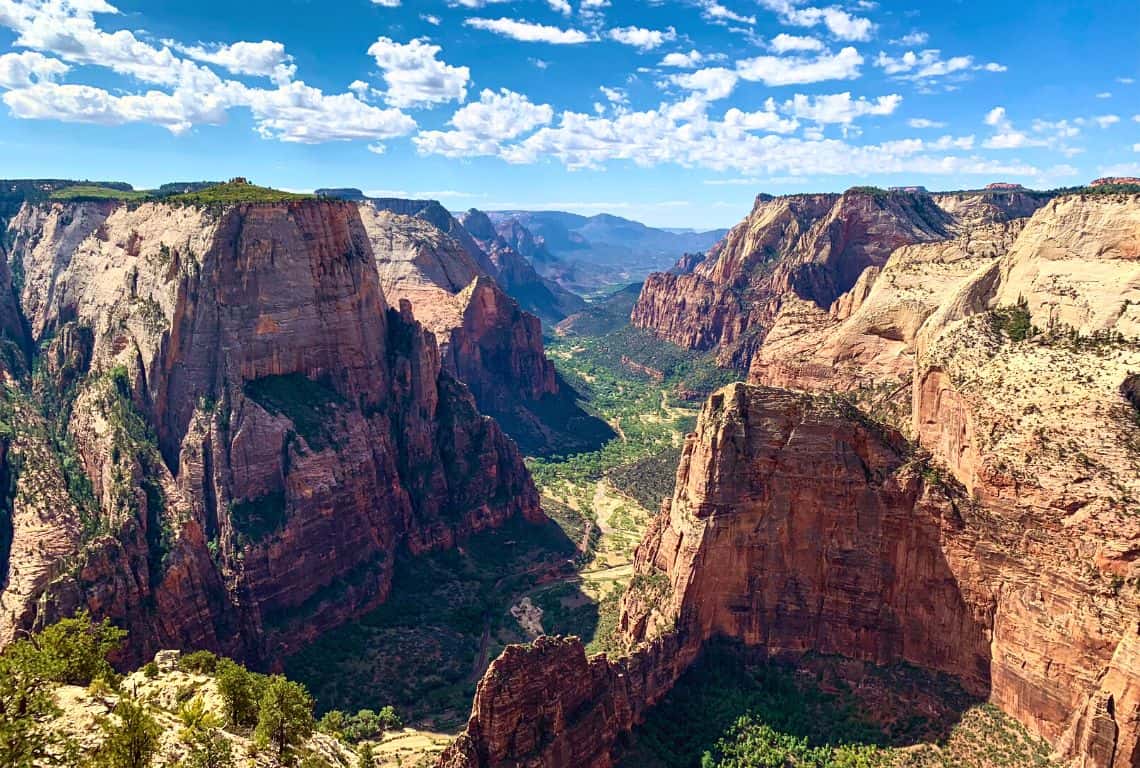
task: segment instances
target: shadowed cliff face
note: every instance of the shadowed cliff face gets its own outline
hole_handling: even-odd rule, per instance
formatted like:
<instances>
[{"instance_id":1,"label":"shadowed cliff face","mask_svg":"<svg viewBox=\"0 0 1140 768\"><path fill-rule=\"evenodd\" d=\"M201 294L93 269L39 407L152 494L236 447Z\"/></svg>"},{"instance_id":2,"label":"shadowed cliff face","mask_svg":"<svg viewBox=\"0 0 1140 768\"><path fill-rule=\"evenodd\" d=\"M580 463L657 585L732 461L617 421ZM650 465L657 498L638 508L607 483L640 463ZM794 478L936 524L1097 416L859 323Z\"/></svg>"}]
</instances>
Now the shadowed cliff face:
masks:
<instances>
[{"instance_id":1,"label":"shadowed cliff face","mask_svg":"<svg viewBox=\"0 0 1140 768\"><path fill-rule=\"evenodd\" d=\"M11 223L16 241L9 258L25 276L19 301L35 342L47 351L32 384L9 383L9 400L44 422L38 430L18 430L12 444L44 458L36 472L58 471L62 498L44 499L23 461L16 471L15 530L0 618L0 642L20 627L40 624L84 605L130 628L131 655L141 659L160 647L209 647L255 660L289 649L385 600L397 548L415 553L454 545L456 539L519 515L541 520L536 491L513 444L493 422L479 415L469 392L442 369L438 349L404 303L398 311L386 307L367 234L354 204L318 201L284 205L245 205L218 210L149 204L141 206L30 205ZM76 513L44 516L54 503Z\"/></svg>"},{"instance_id":2,"label":"shadowed cliff face","mask_svg":"<svg viewBox=\"0 0 1140 768\"><path fill-rule=\"evenodd\" d=\"M620 736L671 688L677 676L711 638L732 637L787 661L807 652L834 654L881 664L905 662L954 675L972 694L992 700L1052 743L1072 765L1132 767L1137 741L1136 603L1131 588L1117 595L1086 582L1068 540L1043 520L1027 518L1025 509L985 508L910 450L897 434L866 421L857 411L836 401L746 385L734 385L712 396L683 452L675 496L638 549L635 579L623 598L620 630L632 647L628 658L585 660L575 640L515 651L499 660L480 686L468 731L440 764L444 766L569 765L609 766ZM543 700L545 730L531 721L529 696ZM535 741L511 737L536 728L548 737ZM562 723L559 707L577 714Z\"/></svg>"}]
</instances>

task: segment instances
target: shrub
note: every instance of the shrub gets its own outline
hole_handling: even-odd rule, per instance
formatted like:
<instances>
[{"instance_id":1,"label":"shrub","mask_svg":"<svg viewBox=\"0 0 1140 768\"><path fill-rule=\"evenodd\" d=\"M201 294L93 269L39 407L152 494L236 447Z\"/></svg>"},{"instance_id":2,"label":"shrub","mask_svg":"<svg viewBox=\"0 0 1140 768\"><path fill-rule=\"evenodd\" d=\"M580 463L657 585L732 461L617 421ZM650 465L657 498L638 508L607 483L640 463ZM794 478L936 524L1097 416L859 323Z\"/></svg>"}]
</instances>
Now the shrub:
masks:
<instances>
[{"instance_id":1,"label":"shrub","mask_svg":"<svg viewBox=\"0 0 1140 768\"><path fill-rule=\"evenodd\" d=\"M153 679L157 677L159 673L159 669L156 662L152 660L145 664L142 669L144 676L149 679Z\"/></svg>"},{"instance_id":2,"label":"shrub","mask_svg":"<svg viewBox=\"0 0 1140 768\"><path fill-rule=\"evenodd\" d=\"M39 657L40 672L46 679L60 683L85 686L97 677L101 677L108 681L116 679L116 674L107 660L108 655L118 649L127 635L126 631L113 626L107 619L100 623L93 622L86 611L80 611L72 618L63 620L44 629L35 639L34 645Z\"/></svg>"},{"instance_id":3,"label":"shrub","mask_svg":"<svg viewBox=\"0 0 1140 768\"><path fill-rule=\"evenodd\" d=\"M218 660L217 656L212 652L204 650L200 650L182 656L179 662L179 666L182 671L190 673L209 674L214 674L217 668Z\"/></svg>"},{"instance_id":4,"label":"shrub","mask_svg":"<svg viewBox=\"0 0 1140 768\"><path fill-rule=\"evenodd\" d=\"M224 658L217 661L217 683L219 691L226 705L228 721L232 727L249 728L258 723L258 706L266 688L266 677L249 671L241 665Z\"/></svg>"},{"instance_id":5,"label":"shrub","mask_svg":"<svg viewBox=\"0 0 1140 768\"><path fill-rule=\"evenodd\" d=\"M109 768L146 768L158 749L161 729L155 720L140 703L124 697L114 709L115 720L105 718L100 724L106 738L97 753L97 764Z\"/></svg>"}]
</instances>

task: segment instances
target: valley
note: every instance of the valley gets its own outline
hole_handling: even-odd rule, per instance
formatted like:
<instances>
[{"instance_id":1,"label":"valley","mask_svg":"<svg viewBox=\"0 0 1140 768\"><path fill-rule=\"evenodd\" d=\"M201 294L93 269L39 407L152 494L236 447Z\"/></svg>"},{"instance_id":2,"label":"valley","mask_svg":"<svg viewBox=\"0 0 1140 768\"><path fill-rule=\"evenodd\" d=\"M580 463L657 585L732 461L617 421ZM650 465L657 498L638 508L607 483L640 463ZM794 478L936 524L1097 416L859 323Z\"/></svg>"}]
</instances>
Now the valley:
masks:
<instances>
[{"instance_id":1,"label":"valley","mask_svg":"<svg viewBox=\"0 0 1140 768\"><path fill-rule=\"evenodd\" d=\"M636 284L577 297L527 259L544 247L519 214L450 213L436 202L368 197L348 189L289 194L237 180L159 195L105 185L48 183L6 214L0 319L4 345L0 462L7 492L0 541L5 577L0 595L0 693L33 702L38 720L0 714L0 730L54 743L63 764L83 765L74 750L107 751L119 726L158 729L154 749L169 764L228 745L232 765L299 764L309 768L686 768L924 766L987 768L1132 768L1140 725L1138 562L1140 475L1140 275L1136 274L1140 188L935 193L854 188L840 195L759 196L751 214L707 252ZM297 724L296 738L265 736L283 707ZM596 237L615 222L577 224ZM83 658L79 672L54 660Z\"/></svg>"}]
</instances>

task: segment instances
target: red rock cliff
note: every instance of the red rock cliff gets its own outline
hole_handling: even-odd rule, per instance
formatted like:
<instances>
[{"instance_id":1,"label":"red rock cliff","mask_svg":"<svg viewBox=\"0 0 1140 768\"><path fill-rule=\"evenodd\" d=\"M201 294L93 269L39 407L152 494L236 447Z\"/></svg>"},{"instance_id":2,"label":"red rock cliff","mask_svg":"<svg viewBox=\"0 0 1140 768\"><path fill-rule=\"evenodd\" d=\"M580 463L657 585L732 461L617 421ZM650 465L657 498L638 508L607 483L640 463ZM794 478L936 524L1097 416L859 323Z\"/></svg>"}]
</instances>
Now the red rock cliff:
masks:
<instances>
[{"instance_id":1,"label":"red rock cliff","mask_svg":"<svg viewBox=\"0 0 1140 768\"><path fill-rule=\"evenodd\" d=\"M13 224L18 240L13 252L26 276L21 302L36 340L68 340L82 365L71 385L59 380L54 391L70 409L69 433L95 493L80 515L95 518L84 532L68 531L63 566L48 569L3 598L5 635L84 605L129 627L133 655L143 658L159 647L204 646L255 659L287 650L387 599L396 549L418 552L452 546L456 539L518 515L540 519L538 496L514 445L492 421L480 415L468 390L443 370L435 340L413 319L409 305L389 310L381 292L369 240L354 204L318 201L284 205L246 205L217 210L150 204L137 207L29 206ZM32 540L16 536L7 570L18 571Z\"/></svg>"}]
</instances>

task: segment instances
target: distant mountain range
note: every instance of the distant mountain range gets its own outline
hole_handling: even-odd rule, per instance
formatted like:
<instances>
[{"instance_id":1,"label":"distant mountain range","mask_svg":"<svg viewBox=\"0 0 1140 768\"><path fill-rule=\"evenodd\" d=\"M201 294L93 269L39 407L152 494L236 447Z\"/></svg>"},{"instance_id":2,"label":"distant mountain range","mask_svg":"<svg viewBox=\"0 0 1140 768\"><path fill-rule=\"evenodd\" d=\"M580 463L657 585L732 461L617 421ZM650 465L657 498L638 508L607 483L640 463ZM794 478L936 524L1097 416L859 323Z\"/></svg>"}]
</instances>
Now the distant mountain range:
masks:
<instances>
[{"instance_id":1,"label":"distant mountain range","mask_svg":"<svg viewBox=\"0 0 1140 768\"><path fill-rule=\"evenodd\" d=\"M548 262L537 256L531 259L541 274L576 292L587 295L609 286L639 282L652 272L668 269L685 253L706 251L728 233L724 229L701 232L689 229L661 229L609 214L601 214L589 217L560 211L511 211L488 212L498 227L513 221L530 231L538 245L544 246L551 258Z\"/></svg>"}]
</instances>

